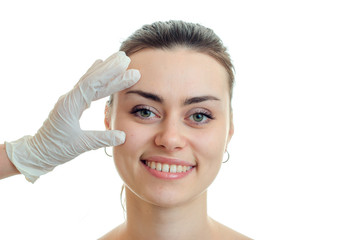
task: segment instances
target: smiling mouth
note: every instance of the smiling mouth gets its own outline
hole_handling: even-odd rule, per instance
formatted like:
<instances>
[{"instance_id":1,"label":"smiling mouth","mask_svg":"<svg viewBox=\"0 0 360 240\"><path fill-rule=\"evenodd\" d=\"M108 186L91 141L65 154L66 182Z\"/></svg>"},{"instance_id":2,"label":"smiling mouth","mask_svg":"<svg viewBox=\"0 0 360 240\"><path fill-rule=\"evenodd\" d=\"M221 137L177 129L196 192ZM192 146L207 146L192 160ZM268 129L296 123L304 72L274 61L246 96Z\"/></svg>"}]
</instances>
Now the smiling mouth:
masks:
<instances>
[{"instance_id":1,"label":"smiling mouth","mask_svg":"<svg viewBox=\"0 0 360 240\"><path fill-rule=\"evenodd\" d=\"M188 166L172 164L161 163L159 162L145 160L141 160L142 163L150 168L159 172L170 173L185 173L189 171L193 168L195 167L191 166Z\"/></svg>"}]
</instances>

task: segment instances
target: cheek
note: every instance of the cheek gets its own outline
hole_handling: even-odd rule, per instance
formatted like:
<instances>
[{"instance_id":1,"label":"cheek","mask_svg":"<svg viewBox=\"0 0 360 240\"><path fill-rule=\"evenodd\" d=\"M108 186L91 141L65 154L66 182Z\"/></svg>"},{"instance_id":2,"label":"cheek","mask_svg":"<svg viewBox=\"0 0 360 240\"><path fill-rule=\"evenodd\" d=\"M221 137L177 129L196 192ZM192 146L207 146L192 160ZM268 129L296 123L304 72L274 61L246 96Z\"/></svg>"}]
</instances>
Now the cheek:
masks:
<instances>
[{"instance_id":1,"label":"cheek","mask_svg":"<svg viewBox=\"0 0 360 240\"><path fill-rule=\"evenodd\" d=\"M132 154L136 153L136 149L137 150L147 142L149 141L149 136L150 138L148 131L142 127L130 118L127 114L123 113L117 115L115 119L114 117L112 120L111 128L115 130L120 130L125 132L126 136L125 143L121 145L116 147L116 149L120 150L123 155Z\"/></svg>"},{"instance_id":2,"label":"cheek","mask_svg":"<svg viewBox=\"0 0 360 240\"><path fill-rule=\"evenodd\" d=\"M137 169L140 165L139 160L147 145L149 145L151 141L151 136L149 131L145 128L141 127L133 121L132 121L126 116L117 115L117 120L112 121L112 129L124 131L126 135L126 139L124 144L114 147L113 158L118 172L124 181L126 181L132 175L136 173Z\"/></svg>"},{"instance_id":3,"label":"cheek","mask_svg":"<svg viewBox=\"0 0 360 240\"><path fill-rule=\"evenodd\" d=\"M210 171L218 171L221 164L225 149L226 141L226 135L224 129L218 128L212 128L211 131L207 130L196 136L192 142L194 148L199 155L199 164L203 165L203 167Z\"/></svg>"},{"instance_id":4,"label":"cheek","mask_svg":"<svg viewBox=\"0 0 360 240\"><path fill-rule=\"evenodd\" d=\"M197 136L197 141L193 141L193 145L194 155L198 162L198 167L197 171L199 177L200 175L199 181L201 189L208 188L211 184L216 178L221 168L224 154L225 143L226 135L220 130L218 131L214 129L211 131L205 131Z\"/></svg>"}]
</instances>

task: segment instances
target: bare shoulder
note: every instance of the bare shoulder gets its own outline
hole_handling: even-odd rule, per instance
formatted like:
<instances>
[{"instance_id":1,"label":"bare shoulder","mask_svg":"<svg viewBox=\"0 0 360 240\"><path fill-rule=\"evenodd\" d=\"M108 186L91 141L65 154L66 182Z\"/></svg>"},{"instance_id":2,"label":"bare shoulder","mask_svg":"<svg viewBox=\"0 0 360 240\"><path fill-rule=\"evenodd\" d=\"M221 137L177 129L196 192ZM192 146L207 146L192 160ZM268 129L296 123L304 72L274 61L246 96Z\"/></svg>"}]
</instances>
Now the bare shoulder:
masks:
<instances>
[{"instance_id":1,"label":"bare shoulder","mask_svg":"<svg viewBox=\"0 0 360 240\"><path fill-rule=\"evenodd\" d=\"M98 239L99 240L110 240L117 239L121 239L123 238L119 238L121 234L119 233L121 233L122 225L120 225L116 227L109 232L105 234L105 235Z\"/></svg>"},{"instance_id":2,"label":"bare shoulder","mask_svg":"<svg viewBox=\"0 0 360 240\"><path fill-rule=\"evenodd\" d=\"M215 239L228 240L252 240L252 239L230 228L212 219L215 232L214 235L216 236Z\"/></svg>"}]
</instances>

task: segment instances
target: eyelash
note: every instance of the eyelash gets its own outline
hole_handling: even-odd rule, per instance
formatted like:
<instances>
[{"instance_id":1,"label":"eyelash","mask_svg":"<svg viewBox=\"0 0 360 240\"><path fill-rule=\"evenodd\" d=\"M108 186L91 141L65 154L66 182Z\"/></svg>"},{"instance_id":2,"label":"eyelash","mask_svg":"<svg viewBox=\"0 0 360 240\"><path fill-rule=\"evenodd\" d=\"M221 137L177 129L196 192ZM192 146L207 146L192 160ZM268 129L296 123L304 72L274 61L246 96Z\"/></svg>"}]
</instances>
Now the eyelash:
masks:
<instances>
[{"instance_id":1,"label":"eyelash","mask_svg":"<svg viewBox=\"0 0 360 240\"><path fill-rule=\"evenodd\" d=\"M150 107L146 106L136 106L129 112L135 116L140 118L144 120L149 120L149 117L144 117L140 115L140 112L145 110L148 111L153 114L156 115Z\"/></svg>"},{"instance_id":2,"label":"eyelash","mask_svg":"<svg viewBox=\"0 0 360 240\"><path fill-rule=\"evenodd\" d=\"M205 124L209 122L214 119L214 118L211 112L207 111L203 109L198 109L200 110L197 110L188 117L189 118L193 117L198 114L202 114L201 115L206 117L206 120L201 122L197 122L193 120L193 121L196 125L200 125Z\"/></svg>"},{"instance_id":3,"label":"eyelash","mask_svg":"<svg viewBox=\"0 0 360 240\"><path fill-rule=\"evenodd\" d=\"M193 124L200 125L205 124L214 119L215 119L211 112L208 111L203 109L198 109L187 118L192 118L197 114L199 114L207 118L205 119L207 120L200 122L196 122L195 120L191 121L195 123ZM150 112L150 114L154 114L156 116L158 115L154 113L154 112L151 107L141 105L139 106L135 106L129 113L137 117L138 117L143 120L151 120L150 117L144 117L140 115L140 112L145 110Z\"/></svg>"}]
</instances>

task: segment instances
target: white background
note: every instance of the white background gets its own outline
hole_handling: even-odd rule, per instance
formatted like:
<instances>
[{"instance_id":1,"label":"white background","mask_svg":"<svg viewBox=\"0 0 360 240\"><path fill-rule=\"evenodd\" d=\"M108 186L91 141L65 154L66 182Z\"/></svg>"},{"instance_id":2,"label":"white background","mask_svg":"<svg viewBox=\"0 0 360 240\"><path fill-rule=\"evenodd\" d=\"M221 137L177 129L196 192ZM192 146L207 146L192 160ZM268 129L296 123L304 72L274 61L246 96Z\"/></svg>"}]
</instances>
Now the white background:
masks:
<instances>
[{"instance_id":1,"label":"white background","mask_svg":"<svg viewBox=\"0 0 360 240\"><path fill-rule=\"evenodd\" d=\"M33 135L45 119L60 95L69 91L91 64L98 58L103 59L118 50L121 42L142 25L159 20L179 19L200 23L213 29L221 37L231 53L237 72L233 103L235 126L235 133L229 149L231 157L209 190L209 215L234 229L255 239L360 239L360 163L360 9L356 1L339 0L271 1L119 1L39 1L14 0L0 2L0 24L1 28L0 49L0 142L15 140L25 135ZM85 154L41 177L33 186L20 175L0 181L0 239L97 239L124 220L119 198L122 182L116 171L111 158L106 157L101 149ZM84 129L103 129L103 108L106 100L100 100L84 113L81 123Z\"/></svg>"}]
</instances>

